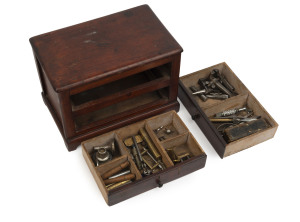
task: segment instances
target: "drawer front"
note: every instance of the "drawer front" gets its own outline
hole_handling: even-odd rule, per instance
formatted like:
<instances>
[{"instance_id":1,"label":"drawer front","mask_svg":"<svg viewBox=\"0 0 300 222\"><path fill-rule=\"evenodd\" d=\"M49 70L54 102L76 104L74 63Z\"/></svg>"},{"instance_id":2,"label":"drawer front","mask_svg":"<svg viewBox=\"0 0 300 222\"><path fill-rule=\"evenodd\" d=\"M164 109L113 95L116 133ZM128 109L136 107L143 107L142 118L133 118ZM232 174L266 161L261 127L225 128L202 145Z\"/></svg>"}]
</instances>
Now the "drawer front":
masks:
<instances>
[{"instance_id":1,"label":"drawer front","mask_svg":"<svg viewBox=\"0 0 300 222\"><path fill-rule=\"evenodd\" d=\"M149 176L140 180L119 188L112 191L108 194L108 204L109 206L113 205L130 198L157 187L163 187L164 184L186 175L202 168L204 168L207 157L205 153L203 155L192 158L182 163L180 163L160 173Z\"/></svg>"},{"instance_id":2,"label":"drawer front","mask_svg":"<svg viewBox=\"0 0 300 222\"><path fill-rule=\"evenodd\" d=\"M179 81L179 85L178 96L179 98L190 114L192 118L197 124L207 138L208 140L214 148L220 157L223 158L226 147L226 142L221 138L219 134L211 123L207 117L195 101L192 99L181 81Z\"/></svg>"}]
</instances>

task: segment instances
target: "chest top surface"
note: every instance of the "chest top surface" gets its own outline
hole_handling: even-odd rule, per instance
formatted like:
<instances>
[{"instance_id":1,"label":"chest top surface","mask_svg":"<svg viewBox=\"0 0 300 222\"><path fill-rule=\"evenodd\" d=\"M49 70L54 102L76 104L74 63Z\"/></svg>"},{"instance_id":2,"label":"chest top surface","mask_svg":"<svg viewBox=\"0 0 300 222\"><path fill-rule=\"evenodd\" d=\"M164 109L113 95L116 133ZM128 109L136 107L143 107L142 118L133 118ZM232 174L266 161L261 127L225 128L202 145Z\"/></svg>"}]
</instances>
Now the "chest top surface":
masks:
<instances>
[{"instance_id":1,"label":"chest top surface","mask_svg":"<svg viewBox=\"0 0 300 222\"><path fill-rule=\"evenodd\" d=\"M37 58L49 79L55 91L61 91L83 85L138 66L148 62L178 53L182 51L181 47L162 24L152 11L148 5L143 5L138 7L72 26L33 37L29 40Z\"/></svg>"}]
</instances>

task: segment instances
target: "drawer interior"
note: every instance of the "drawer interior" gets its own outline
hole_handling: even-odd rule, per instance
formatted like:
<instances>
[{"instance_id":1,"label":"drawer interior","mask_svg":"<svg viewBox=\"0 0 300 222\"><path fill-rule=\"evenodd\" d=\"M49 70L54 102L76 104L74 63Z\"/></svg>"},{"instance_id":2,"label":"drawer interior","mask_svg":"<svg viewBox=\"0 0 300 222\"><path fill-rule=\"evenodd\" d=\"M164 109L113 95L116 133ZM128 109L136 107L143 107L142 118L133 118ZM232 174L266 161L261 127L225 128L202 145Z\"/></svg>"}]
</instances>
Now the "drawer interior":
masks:
<instances>
[{"instance_id":1,"label":"drawer interior","mask_svg":"<svg viewBox=\"0 0 300 222\"><path fill-rule=\"evenodd\" d=\"M235 89L236 95L225 100L208 99L206 102L202 101L197 95L193 96L194 99L204 111L214 106L227 103L233 100L239 99L239 97L245 97L249 92L247 88L245 86L232 71L228 66L223 63L222 63L215 66L211 67L180 77L180 79L184 85L191 93L190 88L192 86L196 86L196 88L200 89L198 82L199 79L209 79L210 74L213 69L217 69L219 70L221 74L223 74L228 81Z\"/></svg>"},{"instance_id":2,"label":"drawer interior","mask_svg":"<svg viewBox=\"0 0 300 222\"><path fill-rule=\"evenodd\" d=\"M216 114L227 110L238 109L244 107L248 110L252 110L252 117L257 117L266 121L267 128L265 128L247 136L245 136L236 140L228 140L227 135L224 135L224 129L238 125L237 123L233 124L229 123L211 123L223 137L226 144L225 156L227 156L263 141L263 138L267 139L271 136L274 135L278 125L275 121L245 86L233 72L226 63L222 63L203 70L189 74L180 78L181 82L189 93L189 95L199 106L209 119L216 118ZM208 79L208 78L213 69L218 69L235 89L236 95L224 100L209 99L206 101L201 100L198 95L193 95L190 89L191 86L195 86L199 88L198 81L200 79ZM237 116L245 115L247 114L242 112L234 114ZM234 117L232 115L228 117Z\"/></svg>"},{"instance_id":3,"label":"drawer interior","mask_svg":"<svg viewBox=\"0 0 300 222\"><path fill-rule=\"evenodd\" d=\"M89 112L85 114L74 117L75 125L77 130L83 130L86 128L88 128L111 121L115 119L121 119L126 118L127 113L134 113L141 109L145 109L158 104L163 104L167 102L167 93L168 91L167 88L156 91L143 94L136 97L119 102L106 107L102 107L92 112Z\"/></svg>"},{"instance_id":4,"label":"drawer interior","mask_svg":"<svg viewBox=\"0 0 300 222\"><path fill-rule=\"evenodd\" d=\"M161 105L165 104L169 101L169 97L171 73L171 63L167 63L154 68L153 68L127 76L125 74L123 78L110 81L110 82L101 84L100 81L97 87L73 94L70 97L72 114L75 124L76 131L83 131L105 123L115 121L118 119L124 119L129 114L135 113L141 110L149 109L154 105Z\"/></svg>"},{"instance_id":5,"label":"drawer interior","mask_svg":"<svg viewBox=\"0 0 300 222\"><path fill-rule=\"evenodd\" d=\"M99 100L111 95L118 94L123 91L128 91L128 90L143 84L159 79L170 78L170 67L169 69L170 64L164 64L164 65L131 75L127 77L119 79L97 87L75 94L70 97L72 104L73 110L77 110L83 107L92 105L93 100L95 104Z\"/></svg>"},{"instance_id":6,"label":"drawer interior","mask_svg":"<svg viewBox=\"0 0 300 222\"><path fill-rule=\"evenodd\" d=\"M205 155L203 150L191 134L176 112L172 111L145 120L99 136L83 142L82 145L83 153L90 169L92 172L105 200L108 201L109 193L120 188L108 188L112 185L105 184L106 174L111 170L122 164L122 163L129 162L129 166L121 171L130 170L130 174L134 174L134 178L128 184L122 185L123 188L130 187L132 183L136 183L139 181L147 180L148 177L162 173L170 168L174 167L178 163L183 163L190 158ZM138 145L143 158L146 162L151 160L147 154L143 153L144 148L145 146L148 151L157 161L161 160L165 168L161 170L159 167L155 168L150 175L145 175L142 170L139 169L132 151L133 148L128 145L127 139L137 135L143 135L139 132L142 128L146 133L158 152L160 157L156 158L156 157L145 143L137 140ZM112 159L102 164L96 165L94 159L92 158L94 147L99 146L105 146L111 144L113 141L116 145L116 156L113 155ZM176 130L176 133L168 133L168 137L162 141L158 139L158 135L156 129L161 128L165 131L168 129ZM174 153L188 153L189 157L178 162L174 161L176 159L170 151L176 147L177 151ZM140 137L145 141L144 137Z\"/></svg>"}]
</instances>

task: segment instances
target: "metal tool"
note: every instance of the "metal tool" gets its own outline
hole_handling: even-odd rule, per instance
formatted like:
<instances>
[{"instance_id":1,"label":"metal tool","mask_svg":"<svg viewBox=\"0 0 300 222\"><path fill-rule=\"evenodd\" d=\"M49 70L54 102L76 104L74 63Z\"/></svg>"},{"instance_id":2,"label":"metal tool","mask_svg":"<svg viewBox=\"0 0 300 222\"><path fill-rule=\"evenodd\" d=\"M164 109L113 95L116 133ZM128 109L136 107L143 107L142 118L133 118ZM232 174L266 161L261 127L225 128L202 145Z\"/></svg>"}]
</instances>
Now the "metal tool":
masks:
<instances>
[{"instance_id":1,"label":"metal tool","mask_svg":"<svg viewBox=\"0 0 300 222\"><path fill-rule=\"evenodd\" d=\"M229 98L230 97L226 94L209 94L205 96L208 98L220 100L224 100Z\"/></svg>"},{"instance_id":2,"label":"metal tool","mask_svg":"<svg viewBox=\"0 0 300 222\"><path fill-rule=\"evenodd\" d=\"M114 140L110 146L97 146L93 147L93 151L91 155L93 161L96 167L106 162L111 160L113 155L115 152L115 145Z\"/></svg>"},{"instance_id":3,"label":"metal tool","mask_svg":"<svg viewBox=\"0 0 300 222\"><path fill-rule=\"evenodd\" d=\"M141 167L140 171L141 169L143 170L143 174L146 175L150 175L151 171L150 173L149 169L147 169L145 162L143 160L142 155L139 148L136 140L135 137L132 137L134 144L135 147L138 155L137 156L138 160L135 161L140 162Z\"/></svg>"},{"instance_id":4,"label":"metal tool","mask_svg":"<svg viewBox=\"0 0 300 222\"><path fill-rule=\"evenodd\" d=\"M177 163L182 162L188 159L190 159L190 157L191 157L189 152L179 152L177 151L177 147L172 147L165 150L167 151L167 152L172 161L176 164Z\"/></svg>"},{"instance_id":5,"label":"metal tool","mask_svg":"<svg viewBox=\"0 0 300 222\"><path fill-rule=\"evenodd\" d=\"M146 132L142 127L139 131L139 133L145 141L148 147L153 155L156 159L160 159L161 158L161 154L158 151L154 145Z\"/></svg>"},{"instance_id":6,"label":"metal tool","mask_svg":"<svg viewBox=\"0 0 300 222\"><path fill-rule=\"evenodd\" d=\"M198 83L203 90L204 88L207 92L209 90L206 84L205 79L201 78L198 80Z\"/></svg>"},{"instance_id":7,"label":"metal tool","mask_svg":"<svg viewBox=\"0 0 300 222\"><path fill-rule=\"evenodd\" d=\"M172 130L166 128L165 131L166 134L171 134L172 132Z\"/></svg>"},{"instance_id":8,"label":"metal tool","mask_svg":"<svg viewBox=\"0 0 300 222\"><path fill-rule=\"evenodd\" d=\"M134 136L132 137L134 144L135 148L136 148L139 160L142 161L142 156L139 149L137 142Z\"/></svg>"},{"instance_id":9,"label":"metal tool","mask_svg":"<svg viewBox=\"0 0 300 222\"><path fill-rule=\"evenodd\" d=\"M192 93L193 95L204 94L208 92L204 89L200 90L199 90ZM190 86L190 88L191 88L191 87Z\"/></svg>"},{"instance_id":10,"label":"metal tool","mask_svg":"<svg viewBox=\"0 0 300 222\"><path fill-rule=\"evenodd\" d=\"M92 148L95 150L104 149L111 153L113 156L114 152L115 154L116 148L114 140L109 147L109 145L105 146L96 146Z\"/></svg>"},{"instance_id":11,"label":"metal tool","mask_svg":"<svg viewBox=\"0 0 300 222\"><path fill-rule=\"evenodd\" d=\"M191 86L190 89L193 93L193 95L196 95L197 94L202 101L205 101L203 102L207 101L207 96L206 98L205 93L208 91L204 89L199 91L197 89L195 86ZM194 94L195 92L196 94Z\"/></svg>"},{"instance_id":12,"label":"metal tool","mask_svg":"<svg viewBox=\"0 0 300 222\"><path fill-rule=\"evenodd\" d=\"M229 90L232 92L230 93L236 93L234 92L235 90L235 89L227 80L223 74L222 75L218 69L214 69L212 72L212 73L214 76L219 78L221 83Z\"/></svg>"},{"instance_id":13,"label":"metal tool","mask_svg":"<svg viewBox=\"0 0 300 222\"><path fill-rule=\"evenodd\" d=\"M146 132L142 127L139 132L144 140L145 140L147 146L152 154L156 160L158 162L159 162L163 170L164 169L166 168L163 162L162 163L162 158L160 153L159 153L157 149L151 140Z\"/></svg>"},{"instance_id":14,"label":"metal tool","mask_svg":"<svg viewBox=\"0 0 300 222\"><path fill-rule=\"evenodd\" d=\"M108 178L108 179L112 179L117 177L130 174L132 172L129 170L124 171L122 172L109 177Z\"/></svg>"},{"instance_id":15,"label":"metal tool","mask_svg":"<svg viewBox=\"0 0 300 222\"><path fill-rule=\"evenodd\" d=\"M243 108L239 108L226 110L222 112L217 113L215 116L218 117L224 117L228 116L233 115L240 112L248 110L247 109L247 107L241 107Z\"/></svg>"},{"instance_id":16,"label":"metal tool","mask_svg":"<svg viewBox=\"0 0 300 222\"><path fill-rule=\"evenodd\" d=\"M162 129L165 127L163 126L161 126L156 129L154 131L156 134Z\"/></svg>"},{"instance_id":17,"label":"metal tool","mask_svg":"<svg viewBox=\"0 0 300 222\"><path fill-rule=\"evenodd\" d=\"M230 97L234 96L233 95L230 90L228 90L224 85L223 87L222 82L221 84L217 78L215 78L211 73L210 78L211 82L220 90L224 93L228 95Z\"/></svg>"},{"instance_id":18,"label":"metal tool","mask_svg":"<svg viewBox=\"0 0 300 222\"><path fill-rule=\"evenodd\" d=\"M229 117L225 118L219 117L221 118L210 118L210 121L214 123L231 123L235 124L243 122L249 122L254 121L261 118L261 116L254 116L256 117L245 118Z\"/></svg>"},{"instance_id":19,"label":"metal tool","mask_svg":"<svg viewBox=\"0 0 300 222\"><path fill-rule=\"evenodd\" d=\"M126 181L118 182L120 183L110 184L106 186L108 191L109 191L116 188L123 186L132 182L133 181L127 180Z\"/></svg>"},{"instance_id":20,"label":"metal tool","mask_svg":"<svg viewBox=\"0 0 300 222\"><path fill-rule=\"evenodd\" d=\"M141 161L139 157L139 155L137 151L138 147L137 148L134 144L132 147L132 153L134 157L134 159L136 163L139 170L142 170L142 166Z\"/></svg>"},{"instance_id":21,"label":"metal tool","mask_svg":"<svg viewBox=\"0 0 300 222\"><path fill-rule=\"evenodd\" d=\"M103 181L105 185L111 184L112 183L116 183L124 181L129 180L135 179L135 174L131 174L133 173L126 175L125 175L110 179L106 179Z\"/></svg>"},{"instance_id":22,"label":"metal tool","mask_svg":"<svg viewBox=\"0 0 300 222\"><path fill-rule=\"evenodd\" d=\"M207 79L200 78L198 81L199 87L200 85L200 90L198 90L195 86L191 86L190 89L191 90L193 95L197 95L204 102L210 99L224 100L238 94L235 92L235 88L228 82L224 75L222 75L218 69L213 69Z\"/></svg>"},{"instance_id":23,"label":"metal tool","mask_svg":"<svg viewBox=\"0 0 300 222\"><path fill-rule=\"evenodd\" d=\"M146 161L145 162L145 158L143 158L143 160L148 166L151 170L152 170L157 167L158 167L162 170L164 169L163 165L153 157L149 151L145 148L143 146L143 150L142 155L146 154L152 159L155 164L152 166Z\"/></svg>"}]
</instances>

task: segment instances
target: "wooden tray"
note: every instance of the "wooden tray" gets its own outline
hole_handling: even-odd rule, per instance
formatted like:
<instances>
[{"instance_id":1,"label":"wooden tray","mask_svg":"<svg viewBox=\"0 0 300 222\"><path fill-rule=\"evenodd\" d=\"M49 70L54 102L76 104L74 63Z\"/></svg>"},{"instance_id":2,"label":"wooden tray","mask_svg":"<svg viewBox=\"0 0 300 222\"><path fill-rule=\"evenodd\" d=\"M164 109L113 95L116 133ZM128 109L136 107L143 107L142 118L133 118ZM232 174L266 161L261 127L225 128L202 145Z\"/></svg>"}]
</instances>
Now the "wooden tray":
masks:
<instances>
[{"instance_id":1,"label":"wooden tray","mask_svg":"<svg viewBox=\"0 0 300 222\"><path fill-rule=\"evenodd\" d=\"M110 132L82 142L82 149L83 155L92 174L104 198L108 205L112 205L144 192L156 187L160 187L164 184L204 167L205 165L207 156L193 136L185 125L175 111L171 111L164 114L159 115L130 125ZM166 167L166 169L148 176L142 177L123 142L124 139L137 134L139 129L144 128L160 153L162 157L162 160ZM131 172L135 174L136 178L134 182L112 190L108 191L101 176L109 170L128 160L130 163ZM99 166L95 166L90 155L94 146L99 146L109 144L114 140L118 148L118 154L110 161ZM165 149L175 146L179 146L189 151L191 158L180 163L173 164ZM154 131L157 128L162 125L172 127L175 133L164 141L160 141Z\"/></svg>"},{"instance_id":2,"label":"wooden tray","mask_svg":"<svg viewBox=\"0 0 300 222\"><path fill-rule=\"evenodd\" d=\"M196 72L180 77L179 84L179 97L183 104L187 109L191 115L193 120L194 120L203 132L221 158L228 156L250 147L267 140L274 136L278 126L276 122L234 73L225 62ZM254 114L263 118L268 122L269 126L267 129L261 131L229 143L226 142L208 118L219 112L230 109L243 107L245 105L254 111ZM235 88L238 95L224 100L208 100L204 102L197 96L193 95L189 88L191 86L197 85L198 79L201 78L207 78L213 69L219 69L220 71Z\"/></svg>"}]
</instances>

